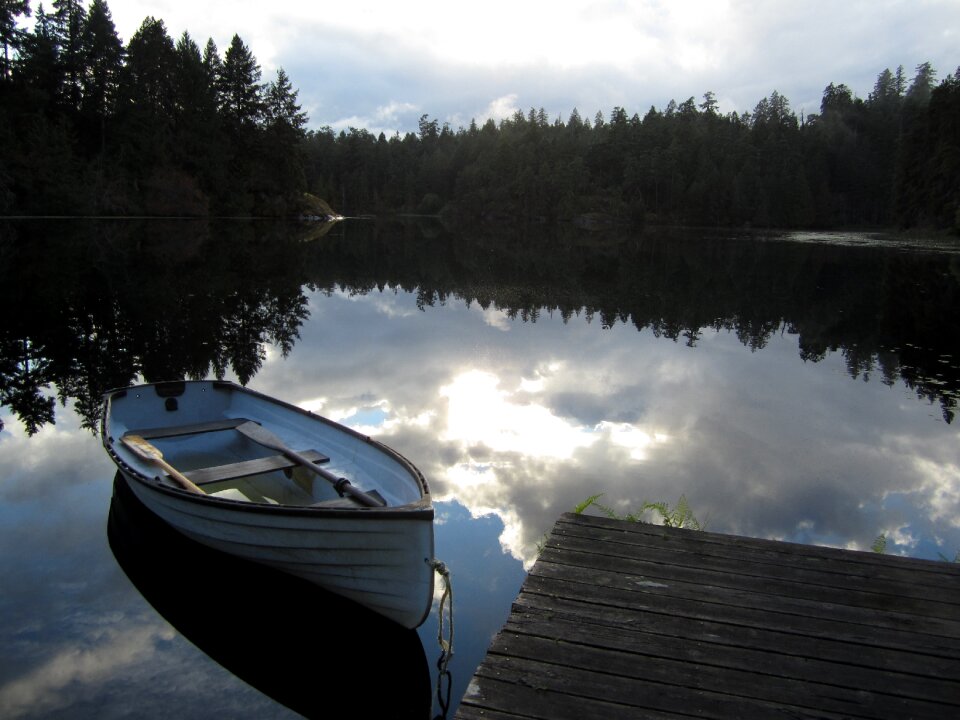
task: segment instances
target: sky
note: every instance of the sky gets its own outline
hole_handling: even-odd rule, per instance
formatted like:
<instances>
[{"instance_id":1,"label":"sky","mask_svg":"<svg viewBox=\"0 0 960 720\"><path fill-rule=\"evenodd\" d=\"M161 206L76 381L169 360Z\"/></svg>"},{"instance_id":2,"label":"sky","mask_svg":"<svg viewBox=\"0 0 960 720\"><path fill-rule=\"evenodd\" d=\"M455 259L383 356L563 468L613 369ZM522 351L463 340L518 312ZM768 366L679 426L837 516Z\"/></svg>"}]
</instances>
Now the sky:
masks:
<instances>
[{"instance_id":1,"label":"sky","mask_svg":"<svg viewBox=\"0 0 960 720\"><path fill-rule=\"evenodd\" d=\"M481 3L422 0L416 3L363 0L338 3L296 0L273 4L250 0L107 0L118 32L125 44L148 15L163 20L174 39L187 30L201 46L212 37L223 54L235 33L249 46L262 68L264 82L275 78L277 67L285 68L314 127L358 128L387 133L415 131L423 113L455 129L542 106L552 120L567 120L574 107L586 119L622 106L630 115L694 97L699 103L707 90L715 94L722 113L750 111L774 90L787 97L796 114L818 112L823 90L829 83L845 83L858 97L866 98L881 71L903 65L909 79L919 63L930 61L941 79L960 67L960 0L703 0L485 0Z\"/></svg>"}]
</instances>

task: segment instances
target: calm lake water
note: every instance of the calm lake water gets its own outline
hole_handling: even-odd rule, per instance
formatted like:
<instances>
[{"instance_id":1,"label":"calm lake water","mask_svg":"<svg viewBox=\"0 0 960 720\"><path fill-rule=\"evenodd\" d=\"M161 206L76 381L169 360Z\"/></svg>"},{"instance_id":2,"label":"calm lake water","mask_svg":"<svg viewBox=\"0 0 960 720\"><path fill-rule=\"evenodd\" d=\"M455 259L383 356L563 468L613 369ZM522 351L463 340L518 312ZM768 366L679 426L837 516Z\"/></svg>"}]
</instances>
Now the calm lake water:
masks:
<instances>
[{"instance_id":1,"label":"calm lake water","mask_svg":"<svg viewBox=\"0 0 960 720\"><path fill-rule=\"evenodd\" d=\"M25 221L0 226L0 393L0 613L0 717L284 717L327 713L331 697L349 697L358 715L426 717L437 713L437 613L416 632L402 632L317 591L185 541L114 489L114 469L95 434L102 391L135 381L222 375L346 423L395 447L425 472L437 503L436 553L453 571L455 654L450 664L449 717L510 608L541 541L559 515L591 496L618 513L637 511L645 500L676 504L683 494L697 518L712 531L868 550L883 533L887 552L951 561L960 551L960 421L954 419L960 390L960 254L950 245L876 235L650 231L625 235L567 231L452 233L428 221L384 224L351 220L326 229L271 223Z\"/></svg>"}]
</instances>

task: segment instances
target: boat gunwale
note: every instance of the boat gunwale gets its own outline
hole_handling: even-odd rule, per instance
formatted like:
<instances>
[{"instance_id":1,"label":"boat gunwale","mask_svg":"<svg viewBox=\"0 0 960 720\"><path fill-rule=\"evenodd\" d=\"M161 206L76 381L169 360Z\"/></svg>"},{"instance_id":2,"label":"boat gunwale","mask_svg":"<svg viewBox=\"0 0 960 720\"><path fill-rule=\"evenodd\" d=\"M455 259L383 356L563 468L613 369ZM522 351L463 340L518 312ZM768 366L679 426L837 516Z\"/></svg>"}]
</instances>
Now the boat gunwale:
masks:
<instances>
[{"instance_id":1,"label":"boat gunwale","mask_svg":"<svg viewBox=\"0 0 960 720\"><path fill-rule=\"evenodd\" d=\"M298 516L339 518L364 517L369 518L372 514L383 520L433 520L434 513L428 484L421 471L399 452L377 440L339 423L285 401L225 380L181 380L165 382L145 383L112 389L104 393L105 410L101 419L101 437L104 448L127 480L135 480L148 489L178 499L209 507L220 507L225 510L294 517ZM111 405L114 397L121 397L131 390L139 391L173 383L180 384L205 384L217 389L246 394L267 404L284 407L314 422L319 421L340 432L348 434L372 447L403 467L420 487L421 499L397 506L355 508L304 506L260 503L230 499L207 494L203 495L163 483L159 476L146 475L127 463L115 449L116 440L107 431Z\"/></svg>"}]
</instances>

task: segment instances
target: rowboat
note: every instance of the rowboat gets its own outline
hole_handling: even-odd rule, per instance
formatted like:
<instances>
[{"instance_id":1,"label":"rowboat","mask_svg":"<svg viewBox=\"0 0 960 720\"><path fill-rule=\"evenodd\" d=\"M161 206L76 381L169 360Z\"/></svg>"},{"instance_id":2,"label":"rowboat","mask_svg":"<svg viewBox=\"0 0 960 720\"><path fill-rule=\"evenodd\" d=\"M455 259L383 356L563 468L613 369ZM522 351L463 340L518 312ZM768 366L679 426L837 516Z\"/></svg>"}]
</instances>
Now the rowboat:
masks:
<instances>
[{"instance_id":1,"label":"rowboat","mask_svg":"<svg viewBox=\"0 0 960 720\"><path fill-rule=\"evenodd\" d=\"M110 391L105 395L101 439L128 487L148 509L178 531L203 545L298 576L412 629L423 623L432 606L434 566L433 508L426 480L413 464L392 449L349 428L285 402L227 381L179 381L138 385Z\"/></svg>"}]
</instances>

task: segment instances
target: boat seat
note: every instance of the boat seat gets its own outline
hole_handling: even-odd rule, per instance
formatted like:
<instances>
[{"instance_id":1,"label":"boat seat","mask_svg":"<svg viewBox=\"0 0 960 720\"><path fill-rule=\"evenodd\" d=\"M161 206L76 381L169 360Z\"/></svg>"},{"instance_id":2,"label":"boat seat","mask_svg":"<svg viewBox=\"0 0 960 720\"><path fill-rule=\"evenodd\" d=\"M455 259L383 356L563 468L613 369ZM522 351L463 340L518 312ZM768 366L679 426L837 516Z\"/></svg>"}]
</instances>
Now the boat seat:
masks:
<instances>
[{"instance_id":1,"label":"boat seat","mask_svg":"<svg viewBox=\"0 0 960 720\"><path fill-rule=\"evenodd\" d=\"M195 484L199 486L226 481L279 470L286 471L298 467L298 463L281 454L267 457L186 471L182 473ZM127 430L124 435L138 435L146 440L177 437L230 430L250 421L246 418L229 418L221 420L201 423ZM330 457L314 450L299 453L309 460L318 464L328 462Z\"/></svg>"},{"instance_id":2,"label":"boat seat","mask_svg":"<svg viewBox=\"0 0 960 720\"><path fill-rule=\"evenodd\" d=\"M173 437L221 431L233 429L247 422L247 418L231 418L222 420L202 423L161 427L128 430L124 435L138 435L147 440L161 438Z\"/></svg>"},{"instance_id":3,"label":"boat seat","mask_svg":"<svg viewBox=\"0 0 960 720\"><path fill-rule=\"evenodd\" d=\"M267 457L199 469L183 472L184 475L198 486L236 479L277 470L287 470L298 467L299 464L282 455L276 455ZM315 450L310 450L299 453L309 460L316 463L329 462L329 457Z\"/></svg>"}]
</instances>

